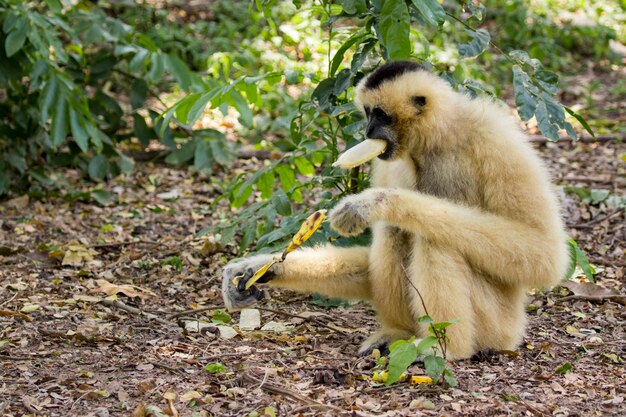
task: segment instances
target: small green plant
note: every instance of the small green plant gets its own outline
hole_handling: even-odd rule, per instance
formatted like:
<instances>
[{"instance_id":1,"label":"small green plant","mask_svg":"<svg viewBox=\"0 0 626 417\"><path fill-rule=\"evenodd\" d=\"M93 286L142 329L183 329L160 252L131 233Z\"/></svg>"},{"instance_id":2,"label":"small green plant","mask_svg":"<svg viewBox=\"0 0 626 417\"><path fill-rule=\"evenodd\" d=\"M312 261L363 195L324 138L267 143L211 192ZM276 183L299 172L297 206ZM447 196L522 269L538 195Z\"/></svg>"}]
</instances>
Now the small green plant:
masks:
<instances>
[{"instance_id":1,"label":"small green plant","mask_svg":"<svg viewBox=\"0 0 626 417\"><path fill-rule=\"evenodd\" d=\"M166 259L162 262L162 266L173 266L176 271L178 272L182 271L183 267L183 265L182 258L178 256L171 256Z\"/></svg>"},{"instance_id":2,"label":"small green plant","mask_svg":"<svg viewBox=\"0 0 626 417\"><path fill-rule=\"evenodd\" d=\"M580 267L588 281L594 283L595 281L594 276L596 272L585 254L580 248L575 240L568 236L568 244L570 252L570 264L565 276L565 279L570 279L573 277L577 267Z\"/></svg>"},{"instance_id":3,"label":"small green plant","mask_svg":"<svg viewBox=\"0 0 626 417\"><path fill-rule=\"evenodd\" d=\"M213 363L206 365L204 368L206 372L212 373L221 374L225 373L225 366L220 363Z\"/></svg>"},{"instance_id":4,"label":"small green plant","mask_svg":"<svg viewBox=\"0 0 626 417\"><path fill-rule=\"evenodd\" d=\"M388 373L386 384L389 385L399 380L402 374L406 372L409 366L422 356L425 369L434 382L443 381L450 386L454 387L458 383L452 371L447 365L446 358L448 338L446 332L447 327L459 321L453 320L442 322L434 322L430 315L419 290L410 279L408 275L404 269L405 276L408 282L415 291L420 299L423 309L426 314L418 319L418 323L427 326L430 335L423 338L417 344L415 337L405 340L398 340L390 346Z\"/></svg>"}]
</instances>

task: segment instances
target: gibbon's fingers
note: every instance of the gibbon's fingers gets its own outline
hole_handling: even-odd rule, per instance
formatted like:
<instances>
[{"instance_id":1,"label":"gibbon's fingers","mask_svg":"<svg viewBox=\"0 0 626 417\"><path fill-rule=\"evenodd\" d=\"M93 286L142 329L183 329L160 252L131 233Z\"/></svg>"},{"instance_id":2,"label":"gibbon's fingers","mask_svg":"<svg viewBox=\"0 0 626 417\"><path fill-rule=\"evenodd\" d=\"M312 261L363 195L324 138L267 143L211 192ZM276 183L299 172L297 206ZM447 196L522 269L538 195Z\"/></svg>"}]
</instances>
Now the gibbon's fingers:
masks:
<instances>
[{"instance_id":1,"label":"gibbon's fingers","mask_svg":"<svg viewBox=\"0 0 626 417\"><path fill-rule=\"evenodd\" d=\"M346 197L335 206L329 214L330 225L333 229L343 236L356 236L362 233L370 224L369 214L371 205L367 198L363 198L363 193Z\"/></svg>"},{"instance_id":2,"label":"gibbon's fingers","mask_svg":"<svg viewBox=\"0 0 626 417\"><path fill-rule=\"evenodd\" d=\"M367 139L362 142L342 153L332 165L333 166L348 169L361 165L378 156L384 153L387 147L387 141L380 139Z\"/></svg>"}]
</instances>

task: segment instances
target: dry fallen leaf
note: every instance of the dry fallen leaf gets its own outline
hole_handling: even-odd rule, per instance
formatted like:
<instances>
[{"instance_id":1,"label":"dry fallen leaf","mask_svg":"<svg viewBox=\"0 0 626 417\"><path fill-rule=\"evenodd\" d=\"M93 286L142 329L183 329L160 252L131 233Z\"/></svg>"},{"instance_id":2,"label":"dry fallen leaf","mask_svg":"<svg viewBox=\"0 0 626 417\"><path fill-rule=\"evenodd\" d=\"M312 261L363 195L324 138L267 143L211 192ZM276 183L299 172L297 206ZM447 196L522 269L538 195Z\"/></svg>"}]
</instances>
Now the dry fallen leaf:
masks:
<instances>
[{"instance_id":1,"label":"dry fallen leaf","mask_svg":"<svg viewBox=\"0 0 626 417\"><path fill-rule=\"evenodd\" d=\"M64 254L62 262L62 265L77 266L82 266L85 262L93 260L93 256L98 254L95 250L76 243L71 243L73 244L68 245L67 249ZM50 253L49 256L53 256Z\"/></svg>"},{"instance_id":2,"label":"dry fallen leaf","mask_svg":"<svg viewBox=\"0 0 626 417\"><path fill-rule=\"evenodd\" d=\"M155 294L149 290L138 287L133 285L113 284L103 279L99 279L95 281L99 286L98 288L94 288L91 292L101 292L106 294L109 296L115 295L121 293L129 297L137 297L144 300L151 296L155 296Z\"/></svg>"},{"instance_id":3,"label":"dry fallen leaf","mask_svg":"<svg viewBox=\"0 0 626 417\"><path fill-rule=\"evenodd\" d=\"M617 291L603 287L599 285L590 283L580 283L572 281L566 281L560 284L562 286L569 289L575 296L585 299L595 301L611 300L623 305L626 305L626 295L618 293Z\"/></svg>"}]
</instances>

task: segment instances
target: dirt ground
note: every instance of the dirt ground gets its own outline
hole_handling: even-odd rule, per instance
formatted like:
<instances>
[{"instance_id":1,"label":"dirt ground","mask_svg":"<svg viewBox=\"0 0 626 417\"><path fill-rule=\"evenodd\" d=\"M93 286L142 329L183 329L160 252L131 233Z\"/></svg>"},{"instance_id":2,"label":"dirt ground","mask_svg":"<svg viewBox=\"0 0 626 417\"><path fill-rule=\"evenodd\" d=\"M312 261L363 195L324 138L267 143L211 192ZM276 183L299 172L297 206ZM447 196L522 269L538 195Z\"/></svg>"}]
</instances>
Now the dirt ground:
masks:
<instances>
[{"instance_id":1,"label":"dirt ground","mask_svg":"<svg viewBox=\"0 0 626 417\"><path fill-rule=\"evenodd\" d=\"M233 249L194 237L195 232L229 214L226 207L209 208L219 189L213 179L192 177L184 171L142 163L132 175L106 185L119 201L106 207L78 201L29 201L25 196L0 204L0 416L261 416L366 415L389 416L416 415L603 415L625 415L626 353L624 268L625 214L618 197L625 198L625 144L611 141L597 144L536 144L552 169L559 185L594 190L592 197L563 192L568 231L597 267L597 284L615 293L601 295L573 294L566 288L530 295L528 334L519 349L458 362L451 365L459 383L455 389L433 384L411 385L404 381L388 387L371 379L379 369L374 359L357 357L357 346L375 326L374 314L366 304L325 307L314 297L276 290L259 307L263 329L239 330L240 313L233 313L227 329L217 327L230 319L221 312L220 268L234 256ZM409 375L425 375L420 365L412 365ZM242 169L255 160L240 161Z\"/></svg>"}]
</instances>

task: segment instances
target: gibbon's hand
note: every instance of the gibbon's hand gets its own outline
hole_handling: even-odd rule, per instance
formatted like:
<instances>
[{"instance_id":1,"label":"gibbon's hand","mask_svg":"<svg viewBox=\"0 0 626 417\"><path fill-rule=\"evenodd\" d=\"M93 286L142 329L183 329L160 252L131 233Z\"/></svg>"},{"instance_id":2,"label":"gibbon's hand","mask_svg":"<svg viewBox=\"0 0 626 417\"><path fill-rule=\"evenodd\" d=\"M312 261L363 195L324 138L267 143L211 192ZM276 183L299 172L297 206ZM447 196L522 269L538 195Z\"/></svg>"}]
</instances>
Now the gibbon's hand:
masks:
<instances>
[{"instance_id":1,"label":"gibbon's hand","mask_svg":"<svg viewBox=\"0 0 626 417\"><path fill-rule=\"evenodd\" d=\"M360 234L377 219L376 216L378 210L377 206L383 203L386 199L384 191L380 189L370 189L358 194L346 197L339 202L330 212L328 216L332 228L343 236L355 236Z\"/></svg>"},{"instance_id":2,"label":"gibbon's hand","mask_svg":"<svg viewBox=\"0 0 626 417\"><path fill-rule=\"evenodd\" d=\"M222 286L222 292L224 303L228 310L239 310L250 305L254 304L265 297L265 292L259 289L254 285L247 290L245 288L245 284L254 274L259 268L272 261L273 256L269 254L265 255L259 255L242 259L227 265L222 272L223 279ZM272 279L283 265L275 264L256 282L265 283Z\"/></svg>"}]
</instances>

